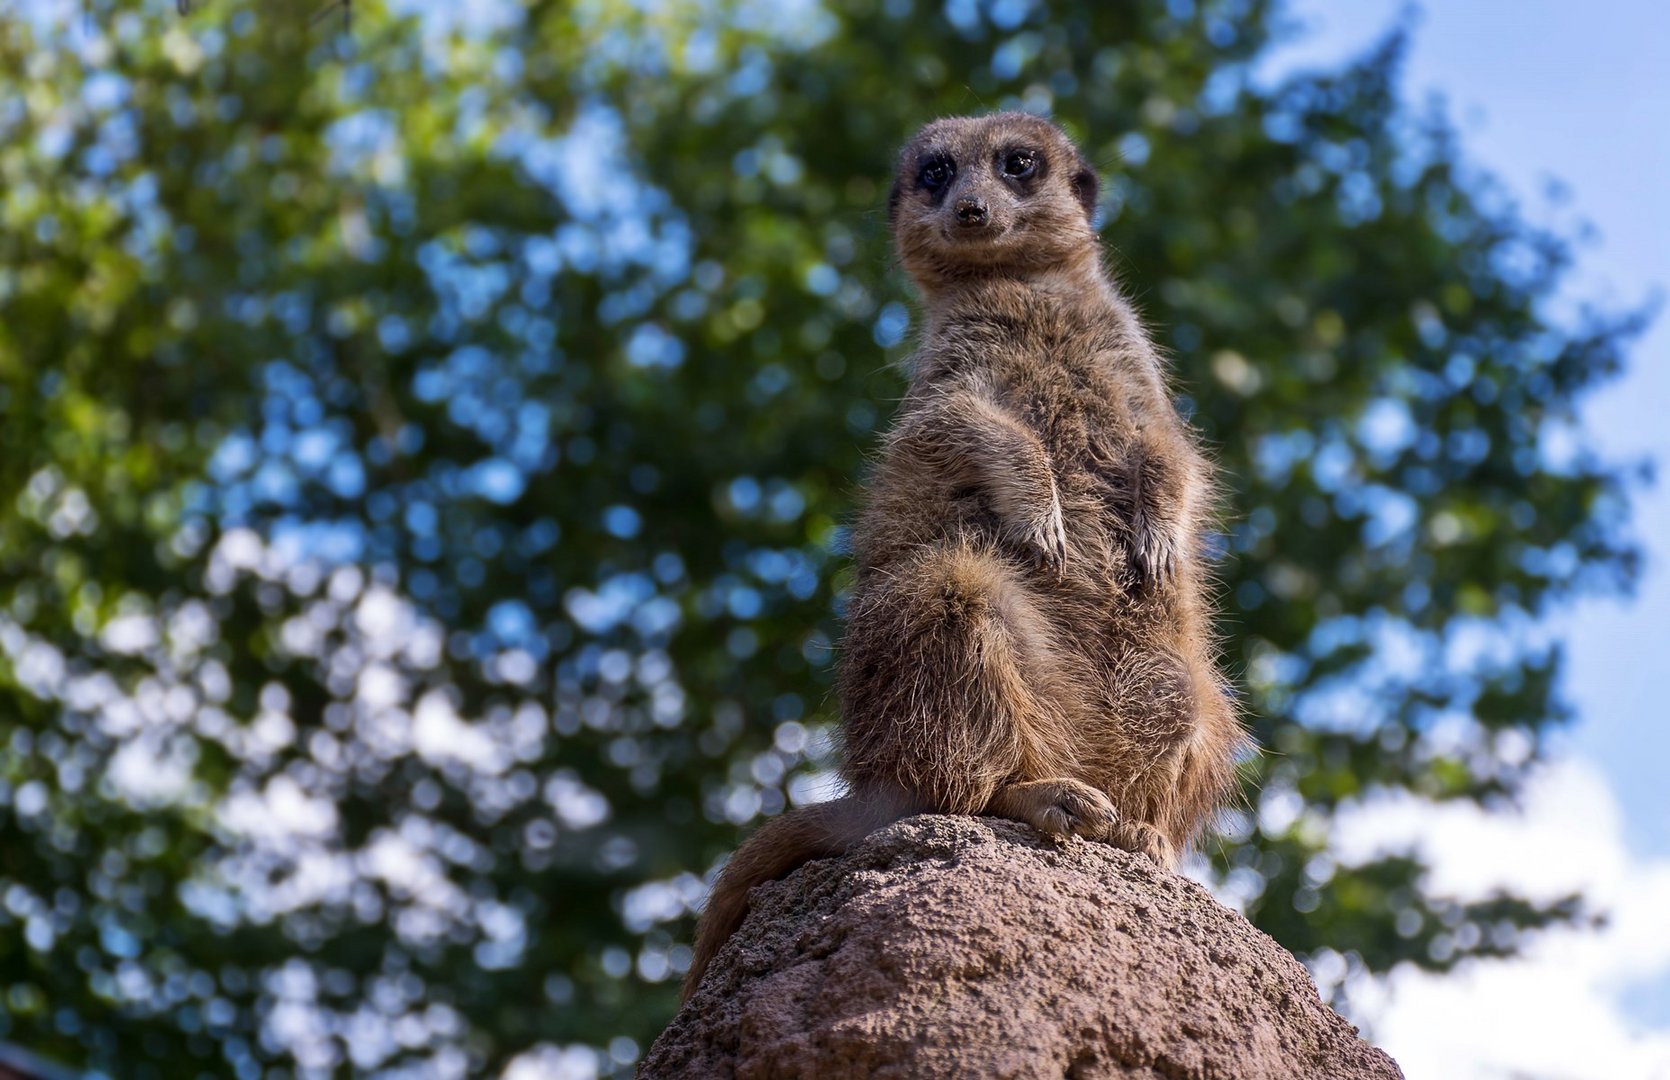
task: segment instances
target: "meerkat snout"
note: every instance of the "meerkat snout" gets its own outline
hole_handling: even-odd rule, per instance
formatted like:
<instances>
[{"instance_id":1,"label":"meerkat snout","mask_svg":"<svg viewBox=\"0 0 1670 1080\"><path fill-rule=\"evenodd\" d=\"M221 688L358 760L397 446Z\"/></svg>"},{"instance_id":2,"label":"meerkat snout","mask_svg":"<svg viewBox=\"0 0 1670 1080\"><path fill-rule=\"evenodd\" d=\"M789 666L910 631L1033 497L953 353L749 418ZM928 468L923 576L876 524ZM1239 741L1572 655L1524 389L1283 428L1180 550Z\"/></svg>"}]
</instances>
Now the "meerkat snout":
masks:
<instances>
[{"instance_id":1,"label":"meerkat snout","mask_svg":"<svg viewBox=\"0 0 1670 1080\"><path fill-rule=\"evenodd\" d=\"M984 202L974 197L965 196L958 199L955 206L955 213L958 223L965 228L982 227L988 223L989 216L987 208Z\"/></svg>"}]
</instances>

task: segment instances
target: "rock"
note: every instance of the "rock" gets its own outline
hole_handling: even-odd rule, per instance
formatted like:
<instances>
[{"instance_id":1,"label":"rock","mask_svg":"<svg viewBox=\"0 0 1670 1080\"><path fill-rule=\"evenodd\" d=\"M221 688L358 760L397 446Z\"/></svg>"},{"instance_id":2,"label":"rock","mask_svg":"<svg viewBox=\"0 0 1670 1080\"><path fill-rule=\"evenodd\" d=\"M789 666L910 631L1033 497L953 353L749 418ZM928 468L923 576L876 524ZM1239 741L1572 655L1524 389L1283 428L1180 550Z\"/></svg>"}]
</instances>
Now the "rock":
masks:
<instances>
[{"instance_id":1,"label":"rock","mask_svg":"<svg viewBox=\"0 0 1670 1080\"><path fill-rule=\"evenodd\" d=\"M784 880L756 888L748 921L719 954L697 993L656 1041L639 1072L645 1078L840 1078L1031 1077L1274 1080L1402 1077L1397 1065L1321 1001L1306 971L1288 952L1197 885L1127 852L1084 840L1050 841L1015 823L985 818L921 816L881 829L841 858L811 862Z\"/></svg>"}]
</instances>

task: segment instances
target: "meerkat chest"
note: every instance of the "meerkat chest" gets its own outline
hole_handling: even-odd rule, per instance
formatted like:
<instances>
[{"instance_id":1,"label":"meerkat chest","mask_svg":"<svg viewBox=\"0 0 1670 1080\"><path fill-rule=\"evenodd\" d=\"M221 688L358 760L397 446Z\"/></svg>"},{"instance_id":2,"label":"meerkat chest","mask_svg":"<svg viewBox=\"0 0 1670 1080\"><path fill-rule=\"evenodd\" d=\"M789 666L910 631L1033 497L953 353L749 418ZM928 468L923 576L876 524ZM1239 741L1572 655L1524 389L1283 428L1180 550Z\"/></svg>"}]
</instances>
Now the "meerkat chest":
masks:
<instances>
[{"instance_id":1,"label":"meerkat chest","mask_svg":"<svg viewBox=\"0 0 1670 1080\"><path fill-rule=\"evenodd\" d=\"M1098 355L1070 342L1063 347L1043 352L1008 385L1008 408L1039 437L1058 469L1072 471L1092 467L1108 445L1123 442L1137 422L1129 388L1121 385L1118 370Z\"/></svg>"},{"instance_id":2,"label":"meerkat chest","mask_svg":"<svg viewBox=\"0 0 1670 1080\"><path fill-rule=\"evenodd\" d=\"M1128 341L1115 320L1040 302L1011 310L987 309L953 322L929 352L940 377L971 384L1038 436L1058 470L1069 473L1094 466L1110 447L1128 442L1152 409L1147 400L1157 382L1146 376L1142 358L1129 355Z\"/></svg>"}]
</instances>

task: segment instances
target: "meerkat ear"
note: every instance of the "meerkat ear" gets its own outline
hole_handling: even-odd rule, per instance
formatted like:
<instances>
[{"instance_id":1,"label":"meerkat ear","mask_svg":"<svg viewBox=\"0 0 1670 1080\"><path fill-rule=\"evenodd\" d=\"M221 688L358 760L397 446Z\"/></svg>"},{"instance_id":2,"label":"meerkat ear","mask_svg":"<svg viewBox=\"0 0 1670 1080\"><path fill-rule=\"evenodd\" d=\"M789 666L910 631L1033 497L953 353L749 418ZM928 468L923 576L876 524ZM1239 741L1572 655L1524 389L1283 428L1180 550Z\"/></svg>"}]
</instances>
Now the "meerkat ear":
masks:
<instances>
[{"instance_id":1,"label":"meerkat ear","mask_svg":"<svg viewBox=\"0 0 1670 1080\"><path fill-rule=\"evenodd\" d=\"M1086 214L1087 219L1093 221L1099 192L1099 182L1095 172L1087 163L1080 159L1079 169L1072 178L1072 187Z\"/></svg>"},{"instance_id":2,"label":"meerkat ear","mask_svg":"<svg viewBox=\"0 0 1670 1080\"><path fill-rule=\"evenodd\" d=\"M887 218L889 227L894 226L898 207L903 193L902 177L895 179L890 191L887 204Z\"/></svg>"}]
</instances>

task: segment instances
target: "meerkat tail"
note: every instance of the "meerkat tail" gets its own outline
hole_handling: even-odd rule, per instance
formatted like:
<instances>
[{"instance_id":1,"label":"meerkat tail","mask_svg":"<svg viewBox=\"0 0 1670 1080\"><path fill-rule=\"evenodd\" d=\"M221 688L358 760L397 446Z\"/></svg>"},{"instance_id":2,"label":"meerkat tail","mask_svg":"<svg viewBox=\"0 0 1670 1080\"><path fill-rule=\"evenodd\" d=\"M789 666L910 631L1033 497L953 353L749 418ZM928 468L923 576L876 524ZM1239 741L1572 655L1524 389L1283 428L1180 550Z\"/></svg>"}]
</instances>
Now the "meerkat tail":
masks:
<instances>
[{"instance_id":1,"label":"meerkat tail","mask_svg":"<svg viewBox=\"0 0 1670 1080\"><path fill-rule=\"evenodd\" d=\"M785 813L761 826L738 848L720 873L698 923L691 966L684 982L681 1000L688 1000L698 987L709 963L747 916L749 893L754 886L784 877L807 861L842 854L871 832L903 815L906 809L887 800L863 799L849 796Z\"/></svg>"}]
</instances>

